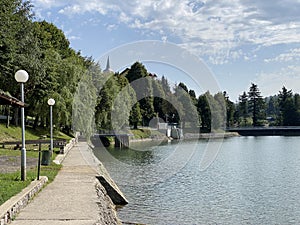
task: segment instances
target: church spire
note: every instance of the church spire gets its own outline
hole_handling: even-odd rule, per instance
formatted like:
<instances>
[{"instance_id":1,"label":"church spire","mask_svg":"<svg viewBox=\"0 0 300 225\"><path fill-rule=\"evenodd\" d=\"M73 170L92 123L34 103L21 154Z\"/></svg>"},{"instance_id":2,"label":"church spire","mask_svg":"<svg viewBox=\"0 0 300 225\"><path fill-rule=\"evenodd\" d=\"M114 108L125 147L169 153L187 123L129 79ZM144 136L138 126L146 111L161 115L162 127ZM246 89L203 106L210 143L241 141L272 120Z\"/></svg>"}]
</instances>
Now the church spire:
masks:
<instances>
[{"instance_id":1,"label":"church spire","mask_svg":"<svg viewBox=\"0 0 300 225\"><path fill-rule=\"evenodd\" d=\"M113 71L110 67L110 62L109 57L108 55L106 67L104 71L102 72L107 73L112 73Z\"/></svg>"}]
</instances>

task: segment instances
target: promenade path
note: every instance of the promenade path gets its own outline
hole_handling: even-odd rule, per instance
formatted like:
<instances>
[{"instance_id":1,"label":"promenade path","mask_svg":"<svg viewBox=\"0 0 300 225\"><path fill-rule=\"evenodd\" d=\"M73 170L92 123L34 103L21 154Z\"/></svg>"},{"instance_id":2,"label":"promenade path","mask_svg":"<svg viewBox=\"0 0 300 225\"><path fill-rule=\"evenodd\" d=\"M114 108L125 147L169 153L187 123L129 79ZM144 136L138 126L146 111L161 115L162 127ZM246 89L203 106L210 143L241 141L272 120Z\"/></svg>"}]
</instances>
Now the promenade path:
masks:
<instances>
[{"instance_id":1,"label":"promenade path","mask_svg":"<svg viewBox=\"0 0 300 225\"><path fill-rule=\"evenodd\" d=\"M96 177L99 174L97 170L97 162L91 150L88 146L86 142L79 142L70 150L63 162L63 166L53 182L45 187L19 214L11 224L14 225L69 225L116 224L120 224L120 223L113 208L114 207L111 201L107 195L103 187L97 182Z\"/></svg>"}]
</instances>

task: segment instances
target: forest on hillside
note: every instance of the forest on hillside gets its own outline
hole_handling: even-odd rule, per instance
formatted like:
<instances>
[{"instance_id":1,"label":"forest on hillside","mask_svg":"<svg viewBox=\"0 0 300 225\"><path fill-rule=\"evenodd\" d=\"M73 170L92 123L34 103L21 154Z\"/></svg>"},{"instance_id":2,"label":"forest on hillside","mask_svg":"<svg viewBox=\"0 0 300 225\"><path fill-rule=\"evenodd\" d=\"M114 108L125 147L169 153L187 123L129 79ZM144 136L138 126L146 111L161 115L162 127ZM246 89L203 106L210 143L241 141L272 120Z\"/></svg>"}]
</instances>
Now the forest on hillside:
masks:
<instances>
[{"instance_id":1,"label":"forest on hillside","mask_svg":"<svg viewBox=\"0 0 300 225\"><path fill-rule=\"evenodd\" d=\"M60 129L68 133L73 129L78 129L86 133L90 133L96 130L108 130L129 127L147 126L155 124L159 121L178 124L183 128L197 131L208 132L234 126L296 126L300 125L300 95L284 87L273 96L263 98L257 85L253 84L239 96L239 101L234 103L228 97L227 91L213 94L208 91L198 96L182 82L171 87L166 77L159 78L148 72L144 65L140 62L133 63L130 68L120 73L107 74L102 71L99 64L90 57L85 57L78 51L71 48L69 42L64 33L53 24L46 21L37 21L34 16L33 7L30 1L14 0L2 0L0 15L0 90L13 96L19 98L20 94L19 86L13 76L18 69L24 69L29 73L29 80L25 83L26 120L32 127L47 126L49 118L49 109L46 102L50 98L54 98L56 102L53 112L55 128ZM18 124L18 110L13 109L9 106L0 106L0 115L8 115L13 118L12 122Z\"/></svg>"}]
</instances>

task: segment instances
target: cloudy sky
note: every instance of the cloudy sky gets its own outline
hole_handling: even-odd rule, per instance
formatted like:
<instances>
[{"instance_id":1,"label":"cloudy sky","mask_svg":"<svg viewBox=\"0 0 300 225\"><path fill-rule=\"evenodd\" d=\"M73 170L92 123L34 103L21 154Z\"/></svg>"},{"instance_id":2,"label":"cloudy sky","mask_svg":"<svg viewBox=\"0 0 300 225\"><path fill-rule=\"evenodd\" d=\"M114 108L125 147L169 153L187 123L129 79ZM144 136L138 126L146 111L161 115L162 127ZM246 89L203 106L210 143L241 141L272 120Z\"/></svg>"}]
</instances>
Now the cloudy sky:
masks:
<instances>
[{"instance_id":1,"label":"cloudy sky","mask_svg":"<svg viewBox=\"0 0 300 225\"><path fill-rule=\"evenodd\" d=\"M85 56L91 56L96 60L113 49L133 42L147 40L157 40L174 44L194 54L202 60L215 77L221 90L226 90L229 94L231 99L235 101L243 91L248 91L251 82L256 83L264 96L276 94L281 89L283 85L295 92L300 92L300 0L201 0L159 0L153 1L117 0L32 0L37 20L45 20L53 23L64 31L74 49L80 51ZM146 68L151 72L168 76L174 83L179 81L180 73L153 64ZM114 59L110 59L113 69L117 70L120 68L114 68ZM100 62L103 69L106 62ZM188 86L194 87L192 83L187 82ZM186 78L182 76L184 83Z\"/></svg>"}]
</instances>

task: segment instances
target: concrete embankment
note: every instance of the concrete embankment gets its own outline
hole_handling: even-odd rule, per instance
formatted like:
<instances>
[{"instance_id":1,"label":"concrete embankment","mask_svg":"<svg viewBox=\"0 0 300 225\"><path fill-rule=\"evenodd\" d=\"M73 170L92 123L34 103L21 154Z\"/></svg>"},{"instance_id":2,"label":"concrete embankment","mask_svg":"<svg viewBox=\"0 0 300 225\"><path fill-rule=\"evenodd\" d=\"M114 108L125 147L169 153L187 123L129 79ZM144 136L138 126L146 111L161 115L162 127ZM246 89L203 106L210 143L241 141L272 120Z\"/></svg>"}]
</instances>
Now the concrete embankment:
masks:
<instances>
[{"instance_id":1,"label":"concrete embankment","mask_svg":"<svg viewBox=\"0 0 300 225\"><path fill-rule=\"evenodd\" d=\"M63 166L53 182L45 187L26 207L22 209L11 224L16 225L24 225L65 224L80 225L101 224L117 225L122 224L116 213L116 207L114 203L119 201L123 204L127 203L126 199L111 179L102 164L99 168L99 160L94 156L92 151L89 147L86 142L79 142L72 147L62 161ZM103 186L99 181L99 177L105 180L108 185L115 192L108 194L108 188Z\"/></svg>"}]
</instances>

